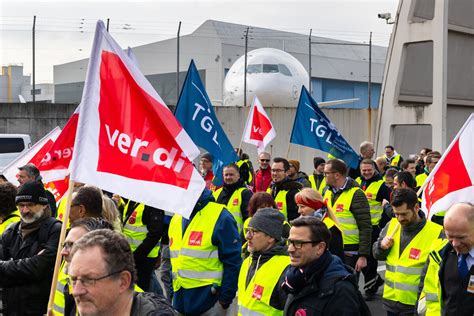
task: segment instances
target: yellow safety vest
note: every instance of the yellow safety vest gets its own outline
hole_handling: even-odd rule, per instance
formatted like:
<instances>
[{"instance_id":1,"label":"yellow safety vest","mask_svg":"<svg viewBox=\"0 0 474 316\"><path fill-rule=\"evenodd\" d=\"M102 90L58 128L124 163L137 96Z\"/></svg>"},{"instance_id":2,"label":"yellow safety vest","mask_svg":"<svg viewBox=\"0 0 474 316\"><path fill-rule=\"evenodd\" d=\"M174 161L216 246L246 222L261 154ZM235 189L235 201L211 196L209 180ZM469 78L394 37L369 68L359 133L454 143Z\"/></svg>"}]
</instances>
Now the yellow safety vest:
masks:
<instances>
[{"instance_id":1,"label":"yellow safety vest","mask_svg":"<svg viewBox=\"0 0 474 316\"><path fill-rule=\"evenodd\" d=\"M57 216L56 218L61 221L62 221L65 213L66 212L67 198L65 195L59 202L59 204L57 208Z\"/></svg>"},{"instance_id":2,"label":"yellow safety vest","mask_svg":"<svg viewBox=\"0 0 474 316\"><path fill-rule=\"evenodd\" d=\"M415 179L416 179L416 185L417 187L421 187L424 183L428 177L429 176L425 173L423 173L418 175L417 175Z\"/></svg>"},{"instance_id":3,"label":"yellow safety vest","mask_svg":"<svg viewBox=\"0 0 474 316\"><path fill-rule=\"evenodd\" d=\"M65 311L65 289L67 286L67 276L65 272L65 261L63 261L61 265L58 277L57 285L55 293L53 309L54 313L54 315L64 315Z\"/></svg>"},{"instance_id":4,"label":"yellow safety vest","mask_svg":"<svg viewBox=\"0 0 474 316\"><path fill-rule=\"evenodd\" d=\"M124 224L122 233L127 239L133 252L141 245L147 236L148 230L145 224L143 223L142 218L145 205L140 203L135 208L131 214L128 218L126 218L130 204L129 200L124 208L122 221ZM150 252L146 257L153 258L158 257L160 246L159 242Z\"/></svg>"},{"instance_id":5,"label":"yellow safety vest","mask_svg":"<svg viewBox=\"0 0 474 316\"><path fill-rule=\"evenodd\" d=\"M7 216L10 216L4 221L0 224L0 236L1 236L8 226L13 223L20 221L20 213L18 209L17 209Z\"/></svg>"},{"instance_id":6,"label":"yellow safety vest","mask_svg":"<svg viewBox=\"0 0 474 316\"><path fill-rule=\"evenodd\" d=\"M309 176L309 180L311 184L311 188L318 191L322 194L324 187L326 187L326 178L324 177L319 186L320 187L317 187L316 182L315 175L313 174Z\"/></svg>"},{"instance_id":7,"label":"yellow safety vest","mask_svg":"<svg viewBox=\"0 0 474 316\"><path fill-rule=\"evenodd\" d=\"M276 204L278 209L285 217L286 220L288 218L287 205L286 198L288 191L286 190L280 190L274 198ZM267 193L272 194L272 190L270 186L267 190Z\"/></svg>"},{"instance_id":8,"label":"yellow safety vest","mask_svg":"<svg viewBox=\"0 0 474 316\"><path fill-rule=\"evenodd\" d=\"M326 216L325 218L324 216L323 222L329 230L333 227L335 227L341 232L341 236L344 237L344 234L342 230L339 225L330 218L331 217Z\"/></svg>"},{"instance_id":9,"label":"yellow safety vest","mask_svg":"<svg viewBox=\"0 0 474 316\"><path fill-rule=\"evenodd\" d=\"M240 160L236 162L236 165L240 168L245 162L248 166L248 172L249 174L248 181L245 182L248 184L252 183L253 177L252 173L250 169L250 164L248 159L245 160Z\"/></svg>"},{"instance_id":10,"label":"yellow safety vest","mask_svg":"<svg viewBox=\"0 0 474 316\"><path fill-rule=\"evenodd\" d=\"M238 306L239 308L238 315L249 316L267 316L278 316L283 315L283 310L278 310L270 305L270 299L275 287L279 286L278 281L285 268L290 264L290 260L289 256L277 255L271 258L260 267L255 273L247 286L246 283L248 271L252 263L252 258L250 256L244 260L240 270L238 282Z\"/></svg>"},{"instance_id":11,"label":"yellow safety vest","mask_svg":"<svg viewBox=\"0 0 474 316\"><path fill-rule=\"evenodd\" d=\"M230 198L226 206L226 208L233 216L237 223L239 234L242 232L243 220L242 211L241 213L242 197L242 192L246 189L242 187L243 188L240 188L236 189ZM221 188L213 192L213 195L216 201L220 195L223 189L224 188Z\"/></svg>"},{"instance_id":12,"label":"yellow safety vest","mask_svg":"<svg viewBox=\"0 0 474 316\"><path fill-rule=\"evenodd\" d=\"M384 182L382 179L377 181L371 182L364 192L368 200L370 209L371 217L371 221L372 225L378 225L380 221L382 216L383 210L382 204L376 200L377 195L380 188ZM356 180L360 186L362 182L362 179L359 176Z\"/></svg>"},{"instance_id":13,"label":"yellow safety vest","mask_svg":"<svg viewBox=\"0 0 474 316\"><path fill-rule=\"evenodd\" d=\"M359 187L354 187L347 190L343 191L334 203L332 203L332 199L333 193L331 189L327 189L324 195L324 199L329 207L333 210L334 214L339 222L340 223L340 227L343 233L343 239L344 245L355 244L359 244L359 230L354 216L350 210L351 203L354 195L356 191L361 190Z\"/></svg>"},{"instance_id":14,"label":"yellow safety vest","mask_svg":"<svg viewBox=\"0 0 474 316\"><path fill-rule=\"evenodd\" d=\"M440 266L442 259L439 253L446 245L448 242L447 238L442 240L438 240L435 242L429 255L429 262L424 281L424 286L421 293L419 298L419 302L423 300L425 301L426 311L425 315L430 316L441 315L443 301L442 300L442 291L440 282L439 277L439 272Z\"/></svg>"},{"instance_id":15,"label":"yellow safety vest","mask_svg":"<svg viewBox=\"0 0 474 316\"><path fill-rule=\"evenodd\" d=\"M428 220L423 228L410 242L406 247L401 254L399 253L400 247L400 242L401 228L396 231L393 237L394 243L389 252L386 261L386 267L385 282L383 296L385 299L409 305L415 305L417 301L418 289L423 268L430 252L432 243L437 239L443 227ZM392 217L387 232L387 236L391 235L398 223L396 219Z\"/></svg>"},{"instance_id":16,"label":"yellow safety vest","mask_svg":"<svg viewBox=\"0 0 474 316\"><path fill-rule=\"evenodd\" d=\"M176 293L181 287L188 289L211 285L215 284L219 286L222 284L223 270L223 265L218 256L218 247L212 243L212 237L216 223L221 213L224 209L224 205L212 202L209 202L205 207L194 216L183 235L182 230L182 215L174 215L170 223L169 232L169 241L170 255L172 267L173 289Z\"/></svg>"},{"instance_id":17,"label":"yellow safety vest","mask_svg":"<svg viewBox=\"0 0 474 316\"><path fill-rule=\"evenodd\" d=\"M398 154L393 157L392 158L390 162L390 165L393 166L398 166L401 156L402 155ZM385 156L386 160L388 161L389 157L388 159L386 155Z\"/></svg>"}]
</instances>

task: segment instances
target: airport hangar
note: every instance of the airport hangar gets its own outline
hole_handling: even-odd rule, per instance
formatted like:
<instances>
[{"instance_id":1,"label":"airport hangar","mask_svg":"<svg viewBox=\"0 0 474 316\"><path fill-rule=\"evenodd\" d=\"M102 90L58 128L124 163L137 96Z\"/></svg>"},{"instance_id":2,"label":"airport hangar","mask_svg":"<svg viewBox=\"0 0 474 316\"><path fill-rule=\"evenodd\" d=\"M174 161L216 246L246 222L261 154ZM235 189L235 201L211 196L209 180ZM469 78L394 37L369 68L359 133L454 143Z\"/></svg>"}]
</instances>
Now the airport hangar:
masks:
<instances>
[{"instance_id":1,"label":"airport hangar","mask_svg":"<svg viewBox=\"0 0 474 316\"><path fill-rule=\"evenodd\" d=\"M320 43L352 43L335 39L312 36L311 55L311 72L312 94L317 102L343 99L358 98L356 102L332 106L323 110L337 127L356 151L361 141L373 138L385 61L387 47L372 46L371 79L371 107L368 109L369 46L335 45L326 45ZM248 110L224 107L224 80L227 73L236 60L245 54L245 25L208 20L191 33L180 37L180 88L183 83L190 60L194 59L219 119L226 133L235 147L239 145ZM136 47L132 49L142 71L168 106L174 106L177 100L176 77L177 38L165 40ZM282 50L292 55L308 70L309 66L309 35L255 27L249 27L248 44L248 52L258 48L270 47ZM55 103L80 103L88 62L88 58L54 66ZM295 110L294 106L283 108L269 108L264 104L277 130L277 138L268 149L275 156L286 156ZM312 156L325 154L316 150L292 145L288 157L302 161L302 169L309 172L312 168ZM243 148L255 162L256 156L256 147L244 144ZM383 148L379 148L378 154L382 154ZM124 47L128 43L119 43Z\"/></svg>"}]
</instances>

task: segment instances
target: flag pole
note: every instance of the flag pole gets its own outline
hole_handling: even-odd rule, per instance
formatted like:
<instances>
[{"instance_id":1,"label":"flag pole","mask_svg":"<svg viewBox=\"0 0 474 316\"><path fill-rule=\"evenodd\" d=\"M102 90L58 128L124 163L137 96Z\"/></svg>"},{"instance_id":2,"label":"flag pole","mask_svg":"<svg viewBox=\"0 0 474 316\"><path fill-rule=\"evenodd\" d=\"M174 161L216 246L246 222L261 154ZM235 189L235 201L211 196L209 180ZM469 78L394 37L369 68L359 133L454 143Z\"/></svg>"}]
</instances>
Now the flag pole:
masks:
<instances>
[{"instance_id":1,"label":"flag pole","mask_svg":"<svg viewBox=\"0 0 474 316\"><path fill-rule=\"evenodd\" d=\"M245 137L246 128L247 128L250 116L250 112L251 114L253 107L254 109L255 101L255 97L257 96L254 96L251 107L250 106L249 110L247 114L247 118L244 130L242 134L242 135L239 147L238 147L241 152L243 152L242 147L243 141L244 135ZM244 110L245 112L246 108L244 105Z\"/></svg>"},{"instance_id":2,"label":"flag pole","mask_svg":"<svg viewBox=\"0 0 474 316\"><path fill-rule=\"evenodd\" d=\"M287 160L289 156L291 143L289 143L288 146L286 157Z\"/></svg>"},{"instance_id":3,"label":"flag pole","mask_svg":"<svg viewBox=\"0 0 474 316\"><path fill-rule=\"evenodd\" d=\"M54 270L49 299L48 306L48 311L53 308L54 303L54 299L57 286L58 277L62 259L61 253L63 244L65 239L66 231L69 220L70 209L72 197L72 193L74 188L74 181L69 179L69 184L68 191L66 197L66 208L63 219L58 246L57 251Z\"/></svg>"}]
</instances>

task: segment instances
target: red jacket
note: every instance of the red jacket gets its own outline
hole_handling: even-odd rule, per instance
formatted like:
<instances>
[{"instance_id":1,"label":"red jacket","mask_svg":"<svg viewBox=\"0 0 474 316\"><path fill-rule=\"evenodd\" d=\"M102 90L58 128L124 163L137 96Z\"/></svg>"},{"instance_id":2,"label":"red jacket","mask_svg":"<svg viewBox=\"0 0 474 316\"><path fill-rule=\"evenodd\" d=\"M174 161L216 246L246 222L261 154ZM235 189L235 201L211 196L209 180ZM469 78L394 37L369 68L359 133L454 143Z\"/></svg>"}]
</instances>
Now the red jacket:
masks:
<instances>
[{"instance_id":1,"label":"red jacket","mask_svg":"<svg viewBox=\"0 0 474 316\"><path fill-rule=\"evenodd\" d=\"M271 170L270 165L268 168L264 169L258 169L255 175L254 185L253 190L254 193L259 192L266 192L266 191L270 184L272 180L271 175Z\"/></svg>"}]
</instances>

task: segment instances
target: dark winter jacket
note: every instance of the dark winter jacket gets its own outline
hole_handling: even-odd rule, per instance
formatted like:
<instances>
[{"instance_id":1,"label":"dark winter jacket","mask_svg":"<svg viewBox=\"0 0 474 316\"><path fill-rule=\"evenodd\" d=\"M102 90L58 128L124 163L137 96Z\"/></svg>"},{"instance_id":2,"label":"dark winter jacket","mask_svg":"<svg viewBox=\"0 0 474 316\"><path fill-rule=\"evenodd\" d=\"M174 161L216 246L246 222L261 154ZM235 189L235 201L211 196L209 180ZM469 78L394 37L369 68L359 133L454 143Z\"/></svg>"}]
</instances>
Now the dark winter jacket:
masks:
<instances>
[{"instance_id":1,"label":"dark winter jacket","mask_svg":"<svg viewBox=\"0 0 474 316\"><path fill-rule=\"evenodd\" d=\"M3 289L3 306L5 315L42 315L46 313L59 239L61 227L61 223L52 217L47 217L40 225L39 229L29 234L23 239L20 228L20 222L10 225L2 236L2 241L3 251L0 263L0 285Z\"/></svg>"},{"instance_id":2,"label":"dark winter jacket","mask_svg":"<svg viewBox=\"0 0 474 316\"><path fill-rule=\"evenodd\" d=\"M311 184L308 178L308 175L305 173L301 171L298 171L293 179L293 180L302 184L304 188L311 188Z\"/></svg>"},{"instance_id":3,"label":"dark winter jacket","mask_svg":"<svg viewBox=\"0 0 474 316\"><path fill-rule=\"evenodd\" d=\"M262 253L252 253L252 263L249 268L247 273L246 286L247 287L250 281L255 274L257 269L261 268L260 267L274 256L279 255L283 255L288 256L287 249L283 242L277 244L266 252ZM286 269L285 269L282 274L277 284L273 290L270 300L270 306L280 310L284 308L287 296L287 293L282 289L281 284L284 282Z\"/></svg>"},{"instance_id":4,"label":"dark winter jacket","mask_svg":"<svg viewBox=\"0 0 474 316\"><path fill-rule=\"evenodd\" d=\"M134 293L134 296L132 308L130 315L133 316L168 316L177 315L177 313L163 296L159 296L153 293L143 292L139 293Z\"/></svg>"},{"instance_id":5,"label":"dark winter jacket","mask_svg":"<svg viewBox=\"0 0 474 316\"><path fill-rule=\"evenodd\" d=\"M359 231L359 245L344 245L344 251L357 251L359 255L367 257L370 253L372 228L371 220L370 209L366 195L362 190L357 190L354 195L350 206L350 210L355 218ZM332 205L342 193L354 187L359 187L358 183L354 180L350 178L347 178L347 182L345 186L342 190L338 190L335 194L332 195ZM332 188L328 186L325 190L332 190Z\"/></svg>"},{"instance_id":6,"label":"dark winter jacket","mask_svg":"<svg viewBox=\"0 0 474 316\"><path fill-rule=\"evenodd\" d=\"M298 210L294 197L303 187L301 183L295 181L287 178L278 183L273 183L270 185L272 198L276 198L280 190L287 190L288 192L286 196L286 201L288 217L288 221L290 221L298 217L299 217Z\"/></svg>"},{"instance_id":7,"label":"dark winter jacket","mask_svg":"<svg viewBox=\"0 0 474 316\"><path fill-rule=\"evenodd\" d=\"M230 185L224 184L222 190L216 201L218 203L225 205L228 203L231 197L237 189L245 188L241 194L242 196L241 211L244 222L248 216L248 212L247 210L249 201L252 195L252 193L247 187L243 180L239 179L236 183Z\"/></svg>"},{"instance_id":8,"label":"dark winter jacket","mask_svg":"<svg viewBox=\"0 0 474 316\"><path fill-rule=\"evenodd\" d=\"M289 294L285 307L284 315L323 315L328 316L335 315L339 316L352 315L362 315L359 311L359 295L357 287L357 277L354 271L349 267L344 265L338 257L332 255L328 252L330 256L329 260L325 260L319 272L309 276L303 289L296 293Z\"/></svg>"}]
</instances>

